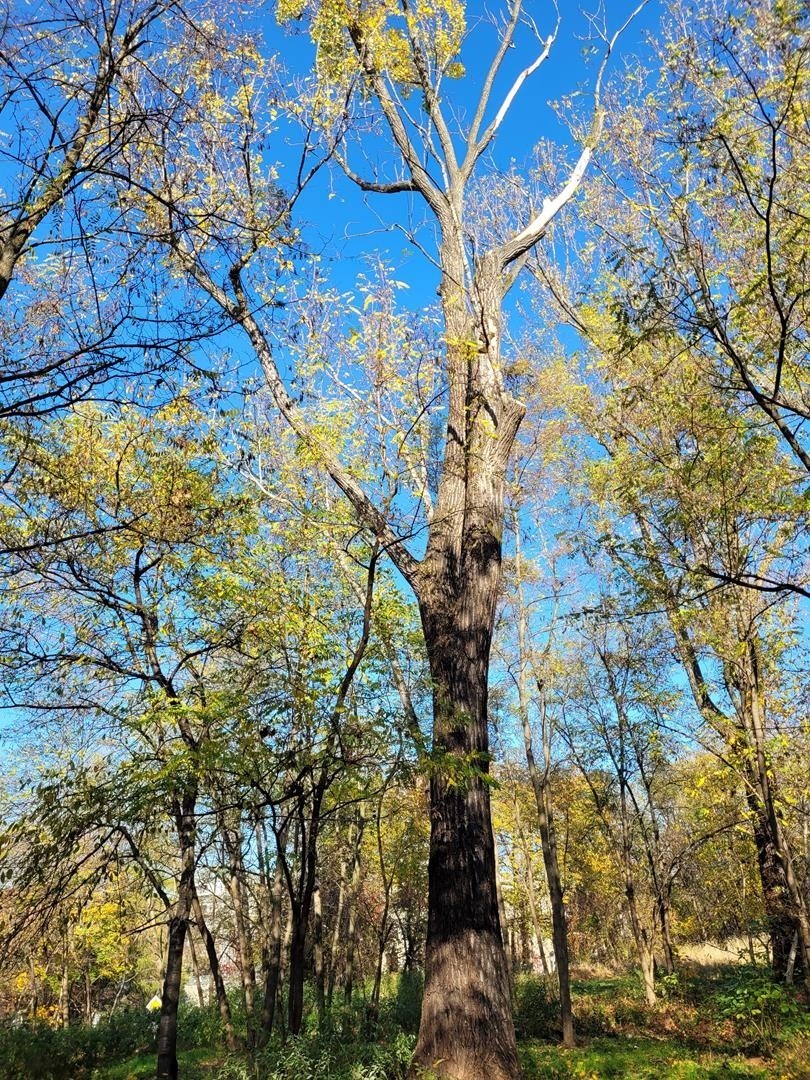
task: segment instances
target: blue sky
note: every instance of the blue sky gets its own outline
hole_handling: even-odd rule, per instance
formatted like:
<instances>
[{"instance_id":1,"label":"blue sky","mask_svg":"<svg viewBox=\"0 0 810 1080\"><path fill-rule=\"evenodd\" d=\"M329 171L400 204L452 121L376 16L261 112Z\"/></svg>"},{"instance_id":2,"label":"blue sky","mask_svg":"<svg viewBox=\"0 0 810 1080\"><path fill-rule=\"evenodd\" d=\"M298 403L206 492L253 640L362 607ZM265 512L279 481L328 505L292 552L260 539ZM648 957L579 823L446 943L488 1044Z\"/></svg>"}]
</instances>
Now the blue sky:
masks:
<instances>
[{"instance_id":1,"label":"blue sky","mask_svg":"<svg viewBox=\"0 0 810 1080\"><path fill-rule=\"evenodd\" d=\"M370 252L379 253L403 271L401 275L414 290L406 301L417 308L435 297L435 272L424 257L408 249L407 239L391 223L405 224L412 208L418 217L422 210L418 198L406 195L364 196L335 166L321 171L297 205L297 213L314 248L321 249L343 287L348 287L358 271L362 272ZM518 171L530 165L533 149L542 138L556 142L575 160L579 148L555 114L551 103L578 92L573 104L577 117L591 115L593 83L604 46L594 39L582 7L562 1L560 31L547 60L524 84L499 131L491 152L495 167L503 170L514 163ZM467 5L469 33L461 54L466 74L462 79L444 81L443 90L450 114L468 115L475 106L483 78L497 44L495 28L482 21L483 5ZM308 36L300 30L281 30L270 13L260 19L268 53L278 54L293 77L304 77L310 72L315 50ZM616 79L628 58L645 53L644 38L661 20L661 4L652 0L624 33L612 57L609 74ZM508 53L492 96L491 118L517 74L534 60L540 48L536 39L525 27ZM552 3L526 3L526 12L535 22L541 37L552 32L556 17ZM608 0L605 25L611 34L622 25L638 3L627 0Z\"/></svg>"}]
</instances>

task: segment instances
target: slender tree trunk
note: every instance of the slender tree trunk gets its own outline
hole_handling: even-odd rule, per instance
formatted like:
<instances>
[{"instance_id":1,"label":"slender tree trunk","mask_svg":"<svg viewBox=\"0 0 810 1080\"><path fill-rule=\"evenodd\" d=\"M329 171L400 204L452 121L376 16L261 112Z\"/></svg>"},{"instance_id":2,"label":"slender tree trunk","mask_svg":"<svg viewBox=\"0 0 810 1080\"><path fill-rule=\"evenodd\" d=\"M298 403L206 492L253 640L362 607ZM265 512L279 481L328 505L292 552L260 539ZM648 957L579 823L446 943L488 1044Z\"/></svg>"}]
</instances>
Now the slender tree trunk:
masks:
<instances>
[{"instance_id":1,"label":"slender tree trunk","mask_svg":"<svg viewBox=\"0 0 810 1080\"><path fill-rule=\"evenodd\" d=\"M550 973L543 940L542 929L538 913L535 887L530 865L527 861L526 873L527 894L531 924L535 945L538 951L544 976L548 977Z\"/></svg>"},{"instance_id":2,"label":"slender tree trunk","mask_svg":"<svg viewBox=\"0 0 810 1080\"><path fill-rule=\"evenodd\" d=\"M194 888L195 854L195 819L196 791L190 791L183 796L181 805L175 807L174 815L178 831L181 860L181 873L178 885L177 901L169 923L168 944L157 1039L157 1080L178 1080L177 1045L177 1019L182 983L183 953L192 907Z\"/></svg>"},{"instance_id":3,"label":"slender tree trunk","mask_svg":"<svg viewBox=\"0 0 810 1080\"><path fill-rule=\"evenodd\" d=\"M540 795L539 816L540 833L548 884L552 918L552 943L560 992L563 1046L570 1047L575 1046L575 1038L570 986L570 967L567 923L562 882L559 870L556 836L550 798L547 785L543 785Z\"/></svg>"},{"instance_id":4,"label":"slender tree trunk","mask_svg":"<svg viewBox=\"0 0 810 1080\"><path fill-rule=\"evenodd\" d=\"M223 829L229 860L229 875L228 886L234 910L235 929L244 1006L249 1030L254 1010L256 980L247 904L243 884L244 874L239 839L231 834L227 829Z\"/></svg>"},{"instance_id":5,"label":"slender tree trunk","mask_svg":"<svg viewBox=\"0 0 810 1080\"><path fill-rule=\"evenodd\" d=\"M29 956L28 962L29 974L29 978L31 987L30 1010L30 1018L33 1024L36 1022L38 1013L40 984L33 958Z\"/></svg>"},{"instance_id":6,"label":"slender tree trunk","mask_svg":"<svg viewBox=\"0 0 810 1080\"><path fill-rule=\"evenodd\" d=\"M646 1003L649 1007L655 1005L657 1000L655 988L654 942L653 935L648 933L642 922L639 912L631 860L631 847L626 774L619 774L621 845L621 860L625 891L633 936L641 970ZM620 742L619 756L623 763L624 743ZM623 715L620 709L619 716Z\"/></svg>"},{"instance_id":7,"label":"slender tree trunk","mask_svg":"<svg viewBox=\"0 0 810 1080\"><path fill-rule=\"evenodd\" d=\"M320 885L316 883L313 893L312 907L313 911L313 970L315 989L316 1006L320 1026L324 1022L326 1007L323 936L323 926L322 905Z\"/></svg>"},{"instance_id":8,"label":"slender tree trunk","mask_svg":"<svg viewBox=\"0 0 810 1080\"><path fill-rule=\"evenodd\" d=\"M65 929L63 944L62 969L61 973L58 1012L60 1023L64 1029L70 1026L70 1003L69 999L70 983L70 940L69 929Z\"/></svg>"},{"instance_id":9,"label":"slender tree trunk","mask_svg":"<svg viewBox=\"0 0 810 1080\"><path fill-rule=\"evenodd\" d=\"M344 916L347 887L347 862L345 858L341 860L338 899L329 957L326 993L326 1002L327 1008L331 1008L337 973L338 958L344 927Z\"/></svg>"},{"instance_id":10,"label":"slender tree trunk","mask_svg":"<svg viewBox=\"0 0 810 1080\"><path fill-rule=\"evenodd\" d=\"M639 913L634 884L627 870L625 870L625 890L630 918L632 931L640 966L646 1002L649 1007L655 1005L657 1000L654 976L654 949L647 933L643 926Z\"/></svg>"},{"instance_id":11,"label":"slender tree trunk","mask_svg":"<svg viewBox=\"0 0 810 1080\"><path fill-rule=\"evenodd\" d=\"M300 1034L303 1018L304 975L306 935L306 916L303 915L300 902L292 901L291 906L292 932L289 951L288 986L288 1030L290 1035Z\"/></svg>"},{"instance_id":12,"label":"slender tree trunk","mask_svg":"<svg viewBox=\"0 0 810 1080\"><path fill-rule=\"evenodd\" d=\"M218 957L215 941L205 919L201 904L195 888L192 888L192 910L206 949L212 980L214 985L217 1003L225 1034L226 1044L229 1051L234 1052L239 1048L239 1043L234 1026L230 1007Z\"/></svg>"},{"instance_id":13,"label":"slender tree trunk","mask_svg":"<svg viewBox=\"0 0 810 1080\"><path fill-rule=\"evenodd\" d=\"M544 864L549 892L552 918L552 939L560 1001L563 1045L570 1048L576 1044L570 986L570 969L567 924L562 883L559 867L556 832L548 783L550 764L550 738L546 730L544 687L538 678L538 690L542 712L544 767L542 772L535 757L533 735L529 718L529 701L527 678L530 662L527 637L527 617L523 589L519 528L519 523L515 520L516 546L516 570L518 582L518 636L519 660L518 697L526 760L535 798Z\"/></svg>"},{"instance_id":14,"label":"slender tree trunk","mask_svg":"<svg viewBox=\"0 0 810 1080\"><path fill-rule=\"evenodd\" d=\"M670 912L670 902L669 889L662 880L661 890L656 899L658 910L661 935L661 941L664 960L664 968L667 975L673 974L675 970L675 953L672 941L672 936Z\"/></svg>"},{"instance_id":15,"label":"slender tree trunk","mask_svg":"<svg viewBox=\"0 0 810 1080\"><path fill-rule=\"evenodd\" d=\"M301 847L297 897L290 895L292 927L289 956L288 999L288 1028L291 1035L299 1034L302 1026L304 989L306 938L314 894L317 884L317 843L320 820L320 807L325 788L322 776L320 781L313 786L309 820L307 829L302 816L298 833Z\"/></svg>"},{"instance_id":16,"label":"slender tree trunk","mask_svg":"<svg viewBox=\"0 0 810 1080\"><path fill-rule=\"evenodd\" d=\"M350 892L348 899L348 921L346 939L346 948L344 974L344 1000L347 1005L351 1003L354 981L354 966L356 942L356 904L359 888L361 871L360 846L363 823L361 819L358 825L358 833L352 869Z\"/></svg>"},{"instance_id":17,"label":"slender tree trunk","mask_svg":"<svg viewBox=\"0 0 810 1080\"><path fill-rule=\"evenodd\" d=\"M189 930L187 936L187 940L198 999L199 1008L204 1008L205 1004L205 1000L202 982L201 972L193 936Z\"/></svg>"},{"instance_id":18,"label":"slender tree trunk","mask_svg":"<svg viewBox=\"0 0 810 1080\"><path fill-rule=\"evenodd\" d=\"M282 947L282 902L283 874L281 866L277 864L274 872L270 896L270 915L267 946L267 960L264 975L264 996L262 1009L261 1028L265 1038L272 1033L280 978Z\"/></svg>"},{"instance_id":19,"label":"slender tree trunk","mask_svg":"<svg viewBox=\"0 0 810 1080\"><path fill-rule=\"evenodd\" d=\"M496 891L499 919L506 956L507 974L510 990L510 998L514 1003L514 975L516 967L515 946L514 937L509 931L502 885L500 874L496 866Z\"/></svg>"},{"instance_id":20,"label":"slender tree trunk","mask_svg":"<svg viewBox=\"0 0 810 1080\"><path fill-rule=\"evenodd\" d=\"M291 964L290 960L293 935L294 918L291 904L290 905L284 931L281 954L281 961L279 969L279 977L278 992L280 995L289 982L289 975ZM284 1009L279 1009L278 1014L280 1033L282 1042L286 1042L288 1032L286 1015ZM289 992L287 988L288 999L289 1001Z\"/></svg>"},{"instance_id":21,"label":"slender tree trunk","mask_svg":"<svg viewBox=\"0 0 810 1080\"><path fill-rule=\"evenodd\" d=\"M282 954L282 921L283 869L281 860L277 857L271 880L267 856L267 847L263 821L257 821L255 832L262 890L262 904L264 935L262 954L263 998L258 1041L265 1044L273 1029L280 981ZM281 846L287 841L283 830L278 842Z\"/></svg>"},{"instance_id":22,"label":"slender tree trunk","mask_svg":"<svg viewBox=\"0 0 810 1080\"><path fill-rule=\"evenodd\" d=\"M516 824L521 844L524 863L524 874L526 882L529 911L532 932L536 948L539 955L544 976L548 977L550 973L544 945L542 928L539 917L536 889L533 875L528 847L522 825L522 820L518 800L514 802Z\"/></svg>"}]
</instances>

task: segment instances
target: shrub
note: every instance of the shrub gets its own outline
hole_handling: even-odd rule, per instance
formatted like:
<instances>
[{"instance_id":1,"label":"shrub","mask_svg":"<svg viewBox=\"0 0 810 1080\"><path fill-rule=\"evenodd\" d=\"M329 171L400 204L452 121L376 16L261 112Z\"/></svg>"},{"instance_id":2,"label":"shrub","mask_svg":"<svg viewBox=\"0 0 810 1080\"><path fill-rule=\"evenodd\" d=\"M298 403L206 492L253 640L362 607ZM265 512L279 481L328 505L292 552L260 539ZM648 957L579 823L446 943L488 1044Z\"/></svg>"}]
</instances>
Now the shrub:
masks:
<instances>
[{"instance_id":1,"label":"shrub","mask_svg":"<svg viewBox=\"0 0 810 1080\"><path fill-rule=\"evenodd\" d=\"M178 1016L178 1050L217 1046L223 1044L224 1036L222 1024L217 1005L213 1004L201 1008L181 1001Z\"/></svg>"},{"instance_id":2,"label":"shrub","mask_svg":"<svg viewBox=\"0 0 810 1080\"><path fill-rule=\"evenodd\" d=\"M533 1038L544 1039L558 1039L561 1028L560 1009L556 981L550 978L544 978L532 975L524 975L517 979L515 989L515 1021L516 1031L519 1039Z\"/></svg>"},{"instance_id":3,"label":"shrub","mask_svg":"<svg viewBox=\"0 0 810 1080\"><path fill-rule=\"evenodd\" d=\"M765 969L748 966L742 966L726 971L711 999L718 1018L731 1021L740 1040L747 1050L769 1054L783 1035L800 1028L802 1019L802 1011L792 990L774 982Z\"/></svg>"},{"instance_id":4,"label":"shrub","mask_svg":"<svg viewBox=\"0 0 810 1080\"><path fill-rule=\"evenodd\" d=\"M236 1058L229 1060L213 1074L213 1080L403 1080L413 1053L414 1038L401 1032L383 1041L360 1041L342 1036L336 1029L324 1033L303 1035L289 1041L283 1046L273 1042L251 1062Z\"/></svg>"},{"instance_id":5,"label":"shrub","mask_svg":"<svg viewBox=\"0 0 810 1080\"><path fill-rule=\"evenodd\" d=\"M95 1026L77 1025L62 1029L55 1029L42 1024L13 1026L0 1025L0 1080L62 1080L87 1076L97 1066L136 1054L152 1052L155 1044L155 1020L143 1008L124 1009L103 1020Z\"/></svg>"}]
</instances>

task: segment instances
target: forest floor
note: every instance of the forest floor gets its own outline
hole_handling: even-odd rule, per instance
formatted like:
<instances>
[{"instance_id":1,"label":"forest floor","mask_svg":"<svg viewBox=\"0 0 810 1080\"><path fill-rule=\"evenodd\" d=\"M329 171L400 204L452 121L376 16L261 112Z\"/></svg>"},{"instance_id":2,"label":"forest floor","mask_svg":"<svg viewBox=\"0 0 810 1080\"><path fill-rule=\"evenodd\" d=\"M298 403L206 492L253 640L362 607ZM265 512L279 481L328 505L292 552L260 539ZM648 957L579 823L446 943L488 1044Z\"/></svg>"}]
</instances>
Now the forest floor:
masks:
<instances>
[{"instance_id":1,"label":"forest floor","mask_svg":"<svg viewBox=\"0 0 810 1080\"><path fill-rule=\"evenodd\" d=\"M535 1041L522 1043L520 1049L526 1080L597 1080L723 1080L810 1080L810 1059L802 1063L796 1059L787 1066L783 1060L744 1057L686 1047L676 1040L642 1038L605 1037L591 1039L573 1052ZM236 1069L235 1064L216 1051L186 1051L179 1056L181 1080L228 1080L256 1075ZM154 1055L130 1059L94 1073L93 1080L152 1080L155 1066ZM364 1074L359 1071L354 1074L359 1080ZM374 1080L378 1080L379 1074L373 1073Z\"/></svg>"},{"instance_id":2,"label":"forest floor","mask_svg":"<svg viewBox=\"0 0 810 1080\"><path fill-rule=\"evenodd\" d=\"M682 961L678 974L658 979L656 1005L647 1006L638 979L632 975L617 976L602 972L579 972L572 985L578 1047L567 1051L560 1047L559 1008L554 980L520 975L515 988L515 1022L526 1080L767 1080L810 1080L810 1012L807 992L772 983L766 967L738 964L711 967ZM215 1005L199 1008L184 1003L180 1018L180 1080L403 1080L413 1053L421 1004L421 979L415 973L387 978L378 1014L372 1017L360 991L349 1006L335 1005L319 1027L311 1002L303 1035L283 1043L274 1039L257 1055L225 1053L221 1023ZM91 1027L77 1024L63 1029L42 1023L34 1025L0 1024L0 1080L149 1080L154 1074L156 1021L141 1007L131 1006ZM238 994L231 999L237 1030L245 1031L245 1019Z\"/></svg>"},{"instance_id":3,"label":"forest floor","mask_svg":"<svg viewBox=\"0 0 810 1080\"><path fill-rule=\"evenodd\" d=\"M622 1080L737 1080L763 1078L783 1080L810 1080L810 1014L799 997L769 983L763 969L736 967L716 970L694 969L690 975L663 980L661 998L654 1008L645 1007L638 983L632 976L579 979L573 985L578 1034L578 1048L564 1051L556 1042L556 1007L547 983L537 979L522 979L516 992L516 1020L526 1080ZM181 1054L180 1080L400 1080L413 1043L412 1023L388 1024L375 1040L313 1034L298 1041L295 1049L279 1049L260 1063L226 1055L220 1050L191 1050ZM92 1080L147 1080L153 1075L154 1059L150 1054L95 1070Z\"/></svg>"}]
</instances>

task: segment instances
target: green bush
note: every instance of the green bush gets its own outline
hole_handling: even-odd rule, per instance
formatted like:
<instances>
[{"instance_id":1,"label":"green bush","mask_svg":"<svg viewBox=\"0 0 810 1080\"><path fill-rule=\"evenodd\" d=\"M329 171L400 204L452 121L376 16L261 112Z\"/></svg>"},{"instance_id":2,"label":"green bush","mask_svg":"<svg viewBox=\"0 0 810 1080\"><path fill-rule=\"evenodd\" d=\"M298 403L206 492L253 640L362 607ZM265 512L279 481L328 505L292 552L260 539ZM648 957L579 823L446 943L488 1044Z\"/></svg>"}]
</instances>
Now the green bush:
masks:
<instances>
[{"instance_id":1,"label":"green bush","mask_svg":"<svg viewBox=\"0 0 810 1080\"><path fill-rule=\"evenodd\" d=\"M807 1022L807 1016L800 1007L793 990L773 981L766 969L749 966L741 966L726 970L709 1001L718 1019L731 1021L741 1044L750 1052L770 1054L783 1036L801 1029Z\"/></svg>"},{"instance_id":2,"label":"green bush","mask_svg":"<svg viewBox=\"0 0 810 1080\"><path fill-rule=\"evenodd\" d=\"M327 1032L305 1034L284 1044L272 1043L251 1061L234 1057L221 1066L212 1076L212 1080L403 1080L413 1053L414 1039L401 1031L380 1041L361 1041L342 1035L336 1028Z\"/></svg>"},{"instance_id":3,"label":"green bush","mask_svg":"<svg viewBox=\"0 0 810 1080\"><path fill-rule=\"evenodd\" d=\"M218 1046L224 1042L223 1028L217 1005L213 1004L201 1008L182 1001L178 1013L178 1050Z\"/></svg>"},{"instance_id":4,"label":"green bush","mask_svg":"<svg viewBox=\"0 0 810 1080\"><path fill-rule=\"evenodd\" d=\"M560 1036L561 1026L560 1007L556 980L531 975L518 976L515 987L515 1023L518 1039L547 1039L556 1040Z\"/></svg>"},{"instance_id":5,"label":"green bush","mask_svg":"<svg viewBox=\"0 0 810 1080\"><path fill-rule=\"evenodd\" d=\"M136 1054L153 1052L155 1044L156 1025L154 1017L141 1008L122 1010L102 1020L96 1026L78 1025L56 1030L43 1024L14 1026L0 1025L0 1080L63 1080L88 1076L94 1067Z\"/></svg>"},{"instance_id":6,"label":"green bush","mask_svg":"<svg viewBox=\"0 0 810 1080\"><path fill-rule=\"evenodd\" d=\"M381 1001L380 1017L382 1021L395 1028L414 1035L418 1033L421 1011L423 991L423 977L422 972L403 972L396 976L392 985Z\"/></svg>"}]
</instances>

